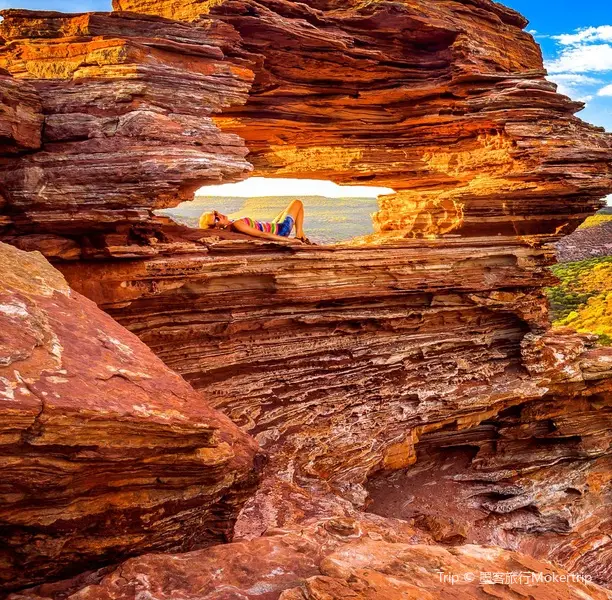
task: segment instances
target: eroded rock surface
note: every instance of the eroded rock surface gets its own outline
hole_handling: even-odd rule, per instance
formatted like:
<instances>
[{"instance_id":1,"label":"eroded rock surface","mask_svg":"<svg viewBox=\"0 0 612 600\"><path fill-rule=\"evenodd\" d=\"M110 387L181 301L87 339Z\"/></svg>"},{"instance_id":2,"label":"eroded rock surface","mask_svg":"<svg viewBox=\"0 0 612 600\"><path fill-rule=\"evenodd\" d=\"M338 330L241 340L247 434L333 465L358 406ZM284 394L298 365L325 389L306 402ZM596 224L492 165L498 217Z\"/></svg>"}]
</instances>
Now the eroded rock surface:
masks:
<instances>
[{"instance_id":1,"label":"eroded rock surface","mask_svg":"<svg viewBox=\"0 0 612 600\"><path fill-rule=\"evenodd\" d=\"M507 411L468 430L458 431L450 429L423 436L417 446L416 464L407 470L375 477L368 486L372 502L370 509L379 514L410 520L440 542L450 544L481 543L519 550L562 566L573 572L587 574L600 583L609 586L612 581L612 524L610 517L612 463L609 452L612 410L609 391L605 396L597 395L588 399L561 397L529 404Z\"/></svg>"},{"instance_id":2,"label":"eroded rock surface","mask_svg":"<svg viewBox=\"0 0 612 600\"><path fill-rule=\"evenodd\" d=\"M98 261L64 264L60 266L73 287L91 298L142 339L171 367L208 395L218 407L273 452L272 462L290 477L321 477L342 486L364 481L369 471L383 464L401 466L411 460L410 444L395 447L416 434L415 428L439 427L445 421L479 422L488 412L543 395L544 391L522 366L520 344L529 327L544 327L546 315L544 298L536 286L547 279L548 253L527 251L518 245L478 250L459 241L445 245L375 249L277 248L261 243L259 252L239 242L204 239L181 257L160 254L156 259L109 264Z\"/></svg>"},{"instance_id":3,"label":"eroded rock surface","mask_svg":"<svg viewBox=\"0 0 612 600\"><path fill-rule=\"evenodd\" d=\"M120 598L140 591L170 597L178 588L185 596L298 598L414 596L418 584L432 597L525 596L529 590L471 584L461 592L401 569L390 559L421 565L527 566L532 559L502 551L413 547L418 544L494 543L545 558L604 582L609 578L609 426L611 352L596 348L593 340L566 332L550 335L544 287L553 281L546 267L555 259L548 244L574 229L612 190L612 137L573 116L581 105L561 95L545 80L541 55L520 14L487 0L354 3L229 0L216 1L117 0L115 8L135 12L70 16L19 11L4 13L0 65L35 87L46 115L42 150L2 162L10 197L0 236L21 249L41 249L62 270L71 286L95 301L270 452L266 481L245 507L236 530L240 545L213 550L217 563L231 566L225 574L212 574L205 555L144 558L69 586L76 597ZM347 246L309 248L249 240L237 234L190 230L153 217L150 209L177 204L201 184L245 178L252 164L257 175L313 177L390 186L397 193L380 199L376 235ZM447 446L461 458L449 484L459 487L447 509L452 515L476 510L481 528L440 520L435 507L414 515L414 525L355 513L367 503L367 477L423 463L429 477L446 464L433 452ZM324 519L353 519L375 535L366 542L352 525L340 525L340 536L356 536L351 543L312 538ZM551 597L596 597L604 591L557 588ZM284 576L296 552L305 554L305 571ZM365 569L361 556L380 557L379 568ZM420 480L424 509L429 480ZM36 590L43 598L67 591ZM278 565L263 555L279 550ZM388 533L368 529L374 521Z\"/></svg>"},{"instance_id":4,"label":"eroded rock surface","mask_svg":"<svg viewBox=\"0 0 612 600\"><path fill-rule=\"evenodd\" d=\"M203 397L163 364L145 345L97 308L94 303L71 290L62 275L38 253L26 253L0 243L0 436L0 459L3 466L0 487L0 590L13 589L150 550L189 549L229 540L238 511L255 486L260 461L256 443L222 415L210 408Z\"/></svg>"},{"instance_id":5,"label":"eroded rock surface","mask_svg":"<svg viewBox=\"0 0 612 600\"><path fill-rule=\"evenodd\" d=\"M202 185L244 178L252 168L244 159L247 150L242 139L219 131L211 116L234 103L245 102L252 75L250 70L226 62L217 37L223 36L223 24L218 33L154 17L97 13L72 15L58 13L5 10L0 35L8 41L0 49L0 65L20 80L29 80L40 96L45 121L42 150L18 161L0 161L0 171L8 196L9 232L81 234L97 230L113 231L117 224L142 222L150 218L150 209L171 206L192 198L195 190Z\"/></svg>"},{"instance_id":6,"label":"eroded rock surface","mask_svg":"<svg viewBox=\"0 0 612 600\"><path fill-rule=\"evenodd\" d=\"M555 92L555 85L545 80L540 48L524 29L527 21L514 11L487 0L462 5L451 1L345 2L270 0L224 0L220 2L145 0L115 0L116 14L68 15L7 10L1 32L7 42L0 50L0 67L34 83L41 95L46 116L45 151L7 171L15 209L26 212L15 228L20 231L31 221L68 232L85 219L89 228L147 220L149 207L173 206L201 185L247 177L250 167L244 159L245 143L256 174L331 179L343 183L385 185L397 192L382 199L375 220L380 232L368 242L450 235L473 236L540 236L571 232L612 188L610 136L573 116L582 106ZM66 193L81 210L71 223L58 223L57 205L68 211ZM78 178L65 164L79 165ZM85 207L99 213L82 214Z\"/></svg>"},{"instance_id":7,"label":"eroded rock surface","mask_svg":"<svg viewBox=\"0 0 612 600\"><path fill-rule=\"evenodd\" d=\"M0 165L6 159L2 157L10 156L40 148L43 120L42 109L39 97L34 87L28 83L15 79L6 71L0 68ZM0 180L0 232L11 219L6 215L8 200L7 191Z\"/></svg>"},{"instance_id":8,"label":"eroded rock surface","mask_svg":"<svg viewBox=\"0 0 612 600\"><path fill-rule=\"evenodd\" d=\"M175 556L149 555L129 560L114 572L93 574L59 584L45 586L13 596L10 600L96 600L125 599L144 596L170 600L175 598L215 600L225 599L336 600L349 598L379 600L400 599L514 599L521 597L557 600L585 598L596 600L610 600L612 593L589 582L574 580L565 572L551 565L517 553L474 545L450 548L424 543L415 543L408 534L393 531L391 522L375 523L363 517L359 520L330 518L304 527L298 532L278 532L251 540Z\"/></svg>"}]
</instances>

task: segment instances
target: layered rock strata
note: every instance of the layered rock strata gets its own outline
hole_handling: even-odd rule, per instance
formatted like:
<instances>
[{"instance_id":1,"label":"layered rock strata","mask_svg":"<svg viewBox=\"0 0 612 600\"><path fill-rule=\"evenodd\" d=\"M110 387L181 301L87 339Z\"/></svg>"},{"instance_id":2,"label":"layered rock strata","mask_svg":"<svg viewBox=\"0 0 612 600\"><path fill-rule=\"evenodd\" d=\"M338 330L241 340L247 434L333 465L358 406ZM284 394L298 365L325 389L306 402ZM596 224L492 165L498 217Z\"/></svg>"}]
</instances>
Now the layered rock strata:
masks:
<instances>
[{"instance_id":1,"label":"layered rock strata","mask_svg":"<svg viewBox=\"0 0 612 600\"><path fill-rule=\"evenodd\" d=\"M39 97L34 87L27 83L15 79L6 71L0 68L0 162L3 156L12 156L40 148L43 119ZM0 179L0 232L4 225L10 222L10 218L4 214L7 209L7 193L2 181Z\"/></svg>"},{"instance_id":2,"label":"layered rock strata","mask_svg":"<svg viewBox=\"0 0 612 600\"><path fill-rule=\"evenodd\" d=\"M528 21L514 11L487 0L463 2L410 0L371 3L313 0L303 4L286 0L226 0L219 2L144 0L113 0L116 10L131 10L199 23L212 18L234 26L242 38L242 46L252 54L255 81L246 104L226 110L215 122L245 139L257 175L330 179L339 183L384 185L397 191L381 199L375 222L382 233L375 241L408 237L517 235L570 232L601 203L599 199L610 189L610 136L572 116L582 105L555 93L555 85L545 80L540 48L523 29Z\"/></svg>"},{"instance_id":3,"label":"layered rock strata","mask_svg":"<svg viewBox=\"0 0 612 600\"><path fill-rule=\"evenodd\" d=\"M612 191L611 137L574 117L580 105L559 94L545 78L540 53L519 14L487 0L352 3L228 0L213 3L117 0L116 8L143 13L76 15L4 12L0 66L32 84L42 100L45 122L42 150L3 163L9 198L2 238L23 249L39 249L56 262L70 283L134 333L271 453L266 482L250 502L238 527L247 545L218 551L219 561L245 566L254 552L273 551L276 542L258 537L279 525L293 531L330 517L324 497L334 492L362 507L368 498L363 485L371 474L419 464L418 439L440 446L477 446L479 458L462 463L466 491L483 472L489 473L480 510L500 527L496 534L437 526L426 512L414 524L445 544L467 539L522 549L606 581L609 544L592 533L609 503L609 481L601 476L609 456L610 354L571 334L545 335L549 320L543 287L553 282L546 268L554 258L545 245L568 233ZM258 175L329 178L342 183L371 183L393 187L397 193L380 199L377 235L349 246L309 248L251 240L235 234L190 230L153 217L150 210L176 204L201 184L246 177L251 164ZM314 570L284 582L287 598L361 594L350 583L375 578L382 586L371 593L391 595L388 579L350 564L339 574L320 565L321 546L304 549ZM150 591L127 566L75 594L110 597ZM186 595L225 582L171 575L178 558L163 558L155 585L170 595L178 578ZM316 499L295 509L283 499L284 485ZM557 482L554 491L535 495L537 477ZM267 581L265 568L257 562L249 586ZM475 550L482 564L494 568L487 551ZM435 559L446 565L450 551L436 549ZM451 510L461 511L466 496L458 493ZM282 588L254 588L276 599ZM401 546L390 551L395 558L414 551ZM258 594L231 582L233 593ZM480 586L469 592L481 596L492 590ZM63 167L78 164L78 174ZM397 574L407 586L415 581ZM137 568L147 570L148 556Z\"/></svg>"},{"instance_id":4,"label":"layered rock strata","mask_svg":"<svg viewBox=\"0 0 612 600\"><path fill-rule=\"evenodd\" d=\"M226 61L219 40L226 28L221 24L210 31L154 17L132 15L39 13L4 11L1 35L7 41L0 48L0 64L19 80L29 80L39 94L46 120L41 150L17 161L3 158L0 169L8 201L2 212L10 217L4 232L81 234L97 230L113 231L118 224L143 222L151 218L150 209L171 206L192 198L195 190L202 185L245 177L252 167L245 161L246 147L238 136L220 132L210 116L235 103L245 102L252 75L251 71Z\"/></svg>"},{"instance_id":5,"label":"layered rock strata","mask_svg":"<svg viewBox=\"0 0 612 600\"><path fill-rule=\"evenodd\" d=\"M17 170L8 183L16 210L28 210L19 226L45 218L30 211L35 203L46 213L45 205L67 203L102 211L97 224L146 220L147 208L173 205L189 197L199 185L246 177L243 142L250 150L249 160L258 175L329 178L342 183L370 183L392 187L397 193L383 198L375 220L382 234L369 241L447 235L537 235L568 233L597 208L611 185L609 136L572 116L582 106L555 92L554 84L545 81L540 50L530 35L521 30L527 22L515 12L485 0L460 7L456 2L346 3L228 0L212 5L195 1L115 0L119 9L195 22L195 26L125 13L68 16L57 13L6 12L1 35L8 41L0 53L0 65L21 78L33 79L41 92L49 132L47 152ZM59 161L67 154L82 174L82 180L68 179ZM91 229L97 221L93 214L87 224Z\"/></svg>"},{"instance_id":6,"label":"layered rock strata","mask_svg":"<svg viewBox=\"0 0 612 600\"><path fill-rule=\"evenodd\" d=\"M0 493L0 592L119 560L124 557L153 550L187 550L229 540L238 510L255 487L260 460L256 443L222 415L211 409L205 399L155 357L145 345L97 308L95 304L70 289L63 277L39 253L26 253L0 243L0 332L0 461L3 466Z\"/></svg>"},{"instance_id":7,"label":"layered rock strata","mask_svg":"<svg viewBox=\"0 0 612 600\"><path fill-rule=\"evenodd\" d=\"M0 69L0 153L5 154L16 153L40 148L41 142L41 132L43 120L39 98L34 87L28 83L14 79L7 71Z\"/></svg>"},{"instance_id":8,"label":"layered rock strata","mask_svg":"<svg viewBox=\"0 0 612 600\"><path fill-rule=\"evenodd\" d=\"M458 240L445 245L375 249L271 248L262 243L259 252L239 241L202 238L179 258L163 255L144 261L66 263L60 266L73 287L94 300L120 322L134 332L169 365L212 399L213 403L267 447L274 449L272 460L278 468L299 477L321 477L343 485L363 481L370 470L385 464L401 466L411 459L409 454L394 451L395 444L412 436L411 430L459 419L474 422L490 411L543 395L544 391L522 366L520 344L529 327L542 328L546 321L545 300L537 286L547 278L548 253L528 251L519 245L478 250ZM178 242L168 242L176 250Z\"/></svg>"},{"instance_id":9,"label":"layered rock strata","mask_svg":"<svg viewBox=\"0 0 612 600\"><path fill-rule=\"evenodd\" d=\"M579 337L567 337L563 346L549 334L547 351L566 358L554 367L557 377L561 369L570 372L570 380L563 383L548 382L549 392L544 399L508 409L468 430L449 427L422 436L417 446L416 463L411 469L377 476L368 485L372 503L369 509L379 514L412 521L440 542L453 544L474 543L489 544L517 550L548 560L573 572L586 574L608 587L612 582L612 523L610 516L612 465L612 396L609 375L612 365L612 356L599 349L587 350L573 366L566 360L584 347ZM604 373L608 379L598 379Z\"/></svg>"},{"instance_id":10,"label":"layered rock strata","mask_svg":"<svg viewBox=\"0 0 612 600\"><path fill-rule=\"evenodd\" d=\"M452 498L459 525L442 524L441 542L461 540L519 549L609 583L610 547L610 402L612 398L612 354L585 336L558 333L541 336L526 332L543 328L546 319L545 304L536 286L545 278L546 253L541 254L541 269L521 260L522 247L509 248L496 258L488 249L479 254L457 242L410 250L406 247L365 250L292 249L272 256L262 251L258 260L250 254L246 270L243 256L222 254L235 241L209 242L199 257L186 255L177 273L163 256L147 263L125 262L120 270L98 263L63 266L69 280L139 336L169 364L212 398L215 404L271 451L270 471L315 491L321 479L358 504L367 500L361 485L370 474L414 465L423 485L422 494L406 514L393 505L383 515L421 518L417 524L428 532L433 526L426 509L431 482L438 479L439 467L424 459L419 440L431 440L430 447L460 446L479 447L475 470L454 485L463 492L441 494L444 515ZM531 289L490 291L496 277L505 282L532 284ZM266 310L254 302L263 281L273 290ZM465 531L475 500L474 484L482 507L472 532ZM290 251L301 268L282 268ZM403 502L412 483L395 492ZM272 484L262 493L274 496ZM272 501L266 512L279 511ZM427 285L427 292L409 291Z\"/></svg>"}]
</instances>

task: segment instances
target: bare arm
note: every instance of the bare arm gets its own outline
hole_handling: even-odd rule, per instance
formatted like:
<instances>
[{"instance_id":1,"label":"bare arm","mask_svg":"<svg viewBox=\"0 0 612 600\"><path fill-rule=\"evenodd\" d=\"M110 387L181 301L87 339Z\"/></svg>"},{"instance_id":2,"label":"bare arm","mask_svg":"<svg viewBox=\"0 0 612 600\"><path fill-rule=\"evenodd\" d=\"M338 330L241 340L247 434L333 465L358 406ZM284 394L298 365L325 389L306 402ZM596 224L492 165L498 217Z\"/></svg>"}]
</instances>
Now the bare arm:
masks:
<instances>
[{"instance_id":1,"label":"bare arm","mask_svg":"<svg viewBox=\"0 0 612 600\"><path fill-rule=\"evenodd\" d=\"M264 232L250 226L242 220L238 220L232 224L233 228L237 231L248 235L254 237L271 240L294 243L299 243L299 240L291 239L287 237L281 236L275 234Z\"/></svg>"}]
</instances>

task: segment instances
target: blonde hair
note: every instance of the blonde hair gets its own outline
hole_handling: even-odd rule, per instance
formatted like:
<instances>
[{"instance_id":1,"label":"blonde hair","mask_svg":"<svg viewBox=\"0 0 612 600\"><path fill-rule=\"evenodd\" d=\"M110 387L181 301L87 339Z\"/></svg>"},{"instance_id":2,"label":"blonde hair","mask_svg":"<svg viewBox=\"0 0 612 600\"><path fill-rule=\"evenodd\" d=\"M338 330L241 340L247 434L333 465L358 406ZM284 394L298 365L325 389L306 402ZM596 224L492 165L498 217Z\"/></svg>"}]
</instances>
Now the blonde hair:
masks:
<instances>
[{"instance_id":1,"label":"blonde hair","mask_svg":"<svg viewBox=\"0 0 612 600\"><path fill-rule=\"evenodd\" d=\"M215 216L213 212L205 212L200 216L199 223L199 228L204 229L213 228L215 224Z\"/></svg>"}]
</instances>

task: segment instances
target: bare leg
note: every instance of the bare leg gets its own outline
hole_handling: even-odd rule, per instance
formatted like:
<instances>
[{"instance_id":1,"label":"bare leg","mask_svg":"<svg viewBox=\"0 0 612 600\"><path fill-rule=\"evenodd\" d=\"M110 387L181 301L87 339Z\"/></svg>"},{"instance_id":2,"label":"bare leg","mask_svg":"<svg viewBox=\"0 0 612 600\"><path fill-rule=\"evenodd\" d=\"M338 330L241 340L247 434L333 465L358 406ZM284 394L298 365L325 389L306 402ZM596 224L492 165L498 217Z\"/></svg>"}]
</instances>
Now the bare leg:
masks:
<instances>
[{"instance_id":1,"label":"bare leg","mask_svg":"<svg viewBox=\"0 0 612 600\"><path fill-rule=\"evenodd\" d=\"M296 234L295 234L297 238L305 238L303 227L304 219L304 208L302 202L298 200L299 204L299 209L294 219L295 221L295 228Z\"/></svg>"},{"instance_id":2,"label":"bare leg","mask_svg":"<svg viewBox=\"0 0 612 600\"><path fill-rule=\"evenodd\" d=\"M272 221L273 222L279 222L283 220L287 214L291 214L289 212L296 201L294 200L275 217Z\"/></svg>"},{"instance_id":3,"label":"bare leg","mask_svg":"<svg viewBox=\"0 0 612 600\"><path fill-rule=\"evenodd\" d=\"M273 222L281 222L286 216L290 216L294 219L295 227L296 237L300 238L304 236L303 224L304 220L304 210L303 203L299 200L294 200L289 204L287 208L276 217Z\"/></svg>"}]
</instances>

